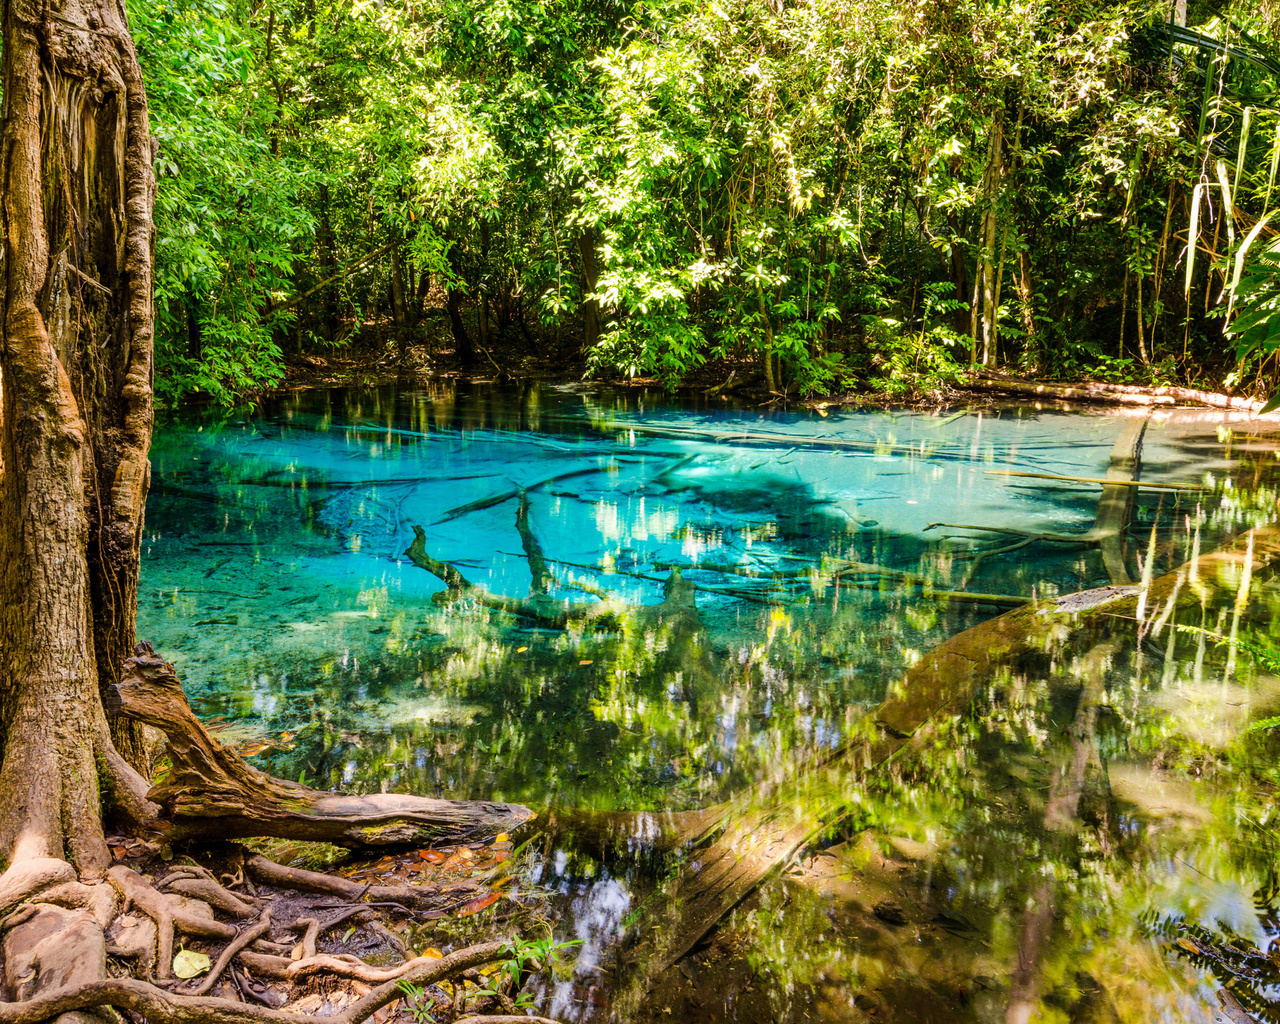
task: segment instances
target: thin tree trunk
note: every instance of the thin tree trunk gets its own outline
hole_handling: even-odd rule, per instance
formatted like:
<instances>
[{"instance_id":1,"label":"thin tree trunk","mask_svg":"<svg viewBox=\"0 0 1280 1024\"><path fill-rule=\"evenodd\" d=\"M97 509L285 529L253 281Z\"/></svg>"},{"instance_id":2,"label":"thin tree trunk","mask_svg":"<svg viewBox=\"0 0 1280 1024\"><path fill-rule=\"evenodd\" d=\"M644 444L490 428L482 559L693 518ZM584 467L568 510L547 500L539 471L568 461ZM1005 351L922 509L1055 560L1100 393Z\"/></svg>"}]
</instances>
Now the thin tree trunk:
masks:
<instances>
[{"instance_id":1,"label":"thin tree trunk","mask_svg":"<svg viewBox=\"0 0 1280 1024\"><path fill-rule=\"evenodd\" d=\"M477 322L481 347L487 351L490 347L489 330L488 271L489 237L489 226L487 222L482 221L480 226L481 234L481 257L476 290L478 301Z\"/></svg>"},{"instance_id":2,"label":"thin tree trunk","mask_svg":"<svg viewBox=\"0 0 1280 1024\"><path fill-rule=\"evenodd\" d=\"M1143 311L1143 296L1142 289L1143 277L1140 272L1137 276L1136 289L1136 325L1138 345L1140 358L1144 366L1150 365L1144 336Z\"/></svg>"},{"instance_id":3,"label":"thin tree trunk","mask_svg":"<svg viewBox=\"0 0 1280 1024\"><path fill-rule=\"evenodd\" d=\"M1122 293L1122 304L1118 345L1118 358L1123 359L1124 355L1124 340L1128 306L1128 296L1129 274L1128 268L1126 263L1123 282Z\"/></svg>"},{"instance_id":4,"label":"thin tree trunk","mask_svg":"<svg viewBox=\"0 0 1280 1024\"><path fill-rule=\"evenodd\" d=\"M460 284L454 284L446 289L446 307L455 344L455 351L461 366L465 369L474 365L476 355L473 341L466 329L461 313L463 294ZM455 280L461 282L461 262L458 245L454 242L449 251L449 259Z\"/></svg>"},{"instance_id":5,"label":"thin tree trunk","mask_svg":"<svg viewBox=\"0 0 1280 1024\"><path fill-rule=\"evenodd\" d=\"M1029 252L1024 248L1019 254L1017 287L1021 309L1021 317L1026 338L1025 346L1029 350L1034 343L1037 353L1037 364L1039 364L1039 346L1034 314L1034 296Z\"/></svg>"},{"instance_id":6,"label":"thin tree trunk","mask_svg":"<svg viewBox=\"0 0 1280 1024\"><path fill-rule=\"evenodd\" d=\"M991 365L998 365L998 334L999 326L997 316L1002 300L1003 281L1009 231L1007 226L1002 238L997 268L994 299L991 316L990 329Z\"/></svg>"},{"instance_id":7,"label":"thin tree trunk","mask_svg":"<svg viewBox=\"0 0 1280 1024\"><path fill-rule=\"evenodd\" d=\"M407 320L403 267L400 255L401 247L400 241L397 236L391 249L391 265L390 269L393 317L395 327L397 348L397 367L398 375L403 377L406 373L409 326Z\"/></svg>"},{"instance_id":8,"label":"thin tree trunk","mask_svg":"<svg viewBox=\"0 0 1280 1024\"><path fill-rule=\"evenodd\" d=\"M986 177L986 194L987 206L984 216L984 226L982 258L982 316L983 366L990 366L994 357L994 330L996 311L995 282L995 268L994 263L997 227L995 204L997 191L1003 175L1003 139L1002 128L998 123L993 130L989 153L989 162Z\"/></svg>"},{"instance_id":9,"label":"thin tree trunk","mask_svg":"<svg viewBox=\"0 0 1280 1024\"><path fill-rule=\"evenodd\" d=\"M578 237L576 241L581 260L584 292L589 296L597 290L599 278L599 265L596 248L597 244L594 230L587 228ZM588 351L594 348L599 340L601 330L599 302L593 298L585 299L582 307L583 315L583 350Z\"/></svg>"},{"instance_id":10,"label":"thin tree trunk","mask_svg":"<svg viewBox=\"0 0 1280 1024\"><path fill-rule=\"evenodd\" d=\"M321 292L321 304L322 334L327 344L332 344L338 333L338 319L333 282L338 276L334 239L330 210L330 197L328 185L320 184L319 195L321 211L318 235L320 271L324 285Z\"/></svg>"},{"instance_id":11,"label":"thin tree trunk","mask_svg":"<svg viewBox=\"0 0 1280 1024\"><path fill-rule=\"evenodd\" d=\"M0 365L5 415L0 431L4 470L0 480L0 856L8 865L28 857L69 857L83 874L97 875L108 863L100 812L100 766L117 766L121 752L141 764L142 750L136 731L122 723L109 727L100 691L118 680L134 638L139 553L152 423L152 268L154 180L145 94L122 3L104 0L39 8L20 0L5 5L3 200L4 287Z\"/></svg>"}]
</instances>

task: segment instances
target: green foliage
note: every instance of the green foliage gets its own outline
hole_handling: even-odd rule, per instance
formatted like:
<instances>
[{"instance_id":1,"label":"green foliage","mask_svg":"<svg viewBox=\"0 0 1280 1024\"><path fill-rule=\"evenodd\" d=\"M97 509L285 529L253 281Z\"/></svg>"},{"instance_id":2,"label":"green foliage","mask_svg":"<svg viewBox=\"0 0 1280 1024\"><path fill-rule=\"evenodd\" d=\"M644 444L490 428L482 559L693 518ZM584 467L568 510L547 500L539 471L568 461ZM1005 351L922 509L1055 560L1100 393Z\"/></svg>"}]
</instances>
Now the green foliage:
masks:
<instances>
[{"instance_id":1,"label":"green foliage","mask_svg":"<svg viewBox=\"0 0 1280 1024\"><path fill-rule=\"evenodd\" d=\"M367 321L396 316L408 333L446 290L459 300L471 332L569 334L592 372L655 376L673 385L715 358L753 362L776 391L827 392L869 377L889 393L942 385L975 359L1046 373L1162 380L1197 373L1197 358L1222 358L1224 328L1256 368L1273 352L1269 212L1280 155L1280 114L1271 26L1250 3L1189 8L1188 25L1175 25L1159 0L1057 5L830 0L624 3L619 0L383 3L367 0L329 8L294 2L268 9L233 0L134 0L131 9L160 140L157 284L160 386L167 397L198 389L225 401L279 381L283 349L337 344Z\"/></svg>"},{"instance_id":2,"label":"green foliage","mask_svg":"<svg viewBox=\"0 0 1280 1024\"><path fill-rule=\"evenodd\" d=\"M281 375L280 350L274 332L291 317L270 314L269 303L291 294L293 270L315 228L303 197L311 176L298 163L272 158L265 133L274 111L253 89L250 80L256 37L221 0L176 7L167 0L143 0L130 6L131 22L147 78L153 133L158 142L156 287L158 391L162 401L192 390L204 391L227 403L242 393L278 383Z\"/></svg>"}]
</instances>

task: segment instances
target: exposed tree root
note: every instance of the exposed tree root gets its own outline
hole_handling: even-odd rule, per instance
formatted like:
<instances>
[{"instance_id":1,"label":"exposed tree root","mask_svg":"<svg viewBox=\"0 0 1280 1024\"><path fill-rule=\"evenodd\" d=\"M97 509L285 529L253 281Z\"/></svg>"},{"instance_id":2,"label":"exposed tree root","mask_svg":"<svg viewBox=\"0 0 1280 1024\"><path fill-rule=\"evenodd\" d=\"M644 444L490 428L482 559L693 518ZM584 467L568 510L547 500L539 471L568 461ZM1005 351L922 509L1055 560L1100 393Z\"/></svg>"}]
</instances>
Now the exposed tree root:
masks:
<instances>
[{"instance_id":1,"label":"exposed tree root","mask_svg":"<svg viewBox=\"0 0 1280 1024\"><path fill-rule=\"evenodd\" d=\"M340 877L288 868L252 855L235 874L248 886L247 876L256 877L267 887L251 898L265 906L257 920L241 928L216 920L205 902L176 891L182 886L226 904L228 896L242 906L250 905L195 864L176 866L157 885L123 863L109 869L109 884L81 885L65 862L31 862L0 877L0 887L12 905L26 897L42 901L23 904L0 924L5 936L6 989L13 1002L0 1002L0 1024L58 1017L70 1024L104 1024L116 1018L99 1014L94 1008L109 1006L143 1016L153 1024L195 1021L230 1024L253 1021L298 1024L315 1018L272 1008L236 970L236 961L260 978L277 979L290 988L313 976L349 979L359 984L380 986L330 1020L358 1023L401 995L397 982L426 986L502 957L510 948L497 942L469 948L444 957L419 957L392 967L372 966L352 957L316 952L318 936L354 916L372 914L374 903L354 903L322 919L314 902L287 929L302 934L294 959L253 951L253 946L290 949L270 941L273 911L282 894L275 889L294 886L353 899L367 897L436 910L460 890L472 895L474 886L366 886ZM187 983L171 978L175 932L225 943L210 970L199 980ZM106 980L106 953L141 961L139 972L154 960L159 982ZM65 909L45 902L61 894L97 910ZM220 984L246 1001L209 996ZM120 922L110 930L117 940L108 945L104 934L112 920ZM146 914L149 921L126 914L131 906Z\"/></svg>"},{"instance_id":2,"label":"exposed tree root","mask_svg":"<svg viewBox=\"0 0 1280 1024\"><path fill-rule=\"evenodd\" d=\"M256 880L283 888L337 896L350 901L360 900L363 907L379 904L392 904L419 911L438 912L456 908L477 895L478 889L464 883L443 891L412 885L363 885L335 875L280 865L260 855L253 854L245 858L245 870Z\"/></svg>"},{"instance_id":3,"label":"exposed tree root","mask_svg":"<svg viewBox=\"0 0 1280 1024\"><path fill-rule=\"evenodd\" d=\"M268 935L270 931L272 910L269 906L254 925L239 934L223 951L205 978L187 994L194 996L202 996L209 992L219 980L235 956L254 941L264 935Z\"/></svg>"},{"instance_id":4,"label":"exposed tree root","mask_svg":"<svg viewBox=\"0 0 1280 1024\"><path fill-rule=\"evenodd\" d=\"M237 932L234 926L196 915L181 908L148 883L135 871L122 865L117 865L108 870L109 881L121 892L127 906L132 906L144 913L154 921L157 932L157 976L162 979L170 977L173 958L174 933L176 928L190 935L218 939L235 939Z\"/></svg>"},{"instance_id":5,"label":"exposed tree root","mask_svg":"<svg viewBox=\"0 0 1280 1024\"><path fill-rule=\"evenodd\" d=\"M308 1015L274 1010L223 998L174 994L142 980L103 980L59 988L27 1000L0 1003L0 1024L39 1024L62 1014L107 1005L141 1014L151 1024L314 1024L315 1018ZM396 980L384 983L340 1013L323 1019L330 1024L358 1024L401 996L400 981L422 988L458 975L468 970L503 958L507 946L494 942L474 946L438 959L422 962Z\"/></svg>"},{"instance_id":6,"label":"exposed tree root","mask_svg":"<svg viewBox=\"0 0 1280 1024\"><path fill-rule=\"evenodd\" d=\"M524 806L485 802L458 802L395 794L347 796L323 792L261 773L209 735L190 708L172 666L154 654L148 645L139 645L137 655L126 662L124 676L114 688L116 709L120 714L159 728L166 734L172 767L166 780L147 794L168 815L167 833L170 838L231 838L266 836L328 842L352 847L400 844L441 845L481 841L511 831L534 815Z\"/></svg>"},{"instance_id":7,"label":"exposed tree root","mask_svg":"<svg viewBox=\"0 0 1280 1024\"><path fill-rule=\"evenodd\" d=\"M245 902L217 882L206 878L193 878L181 873L175 878L172 873L164 879L161 887L201 901L236 918L252 918L257 912L254 906Z\"/></svg>"}]
</instances>

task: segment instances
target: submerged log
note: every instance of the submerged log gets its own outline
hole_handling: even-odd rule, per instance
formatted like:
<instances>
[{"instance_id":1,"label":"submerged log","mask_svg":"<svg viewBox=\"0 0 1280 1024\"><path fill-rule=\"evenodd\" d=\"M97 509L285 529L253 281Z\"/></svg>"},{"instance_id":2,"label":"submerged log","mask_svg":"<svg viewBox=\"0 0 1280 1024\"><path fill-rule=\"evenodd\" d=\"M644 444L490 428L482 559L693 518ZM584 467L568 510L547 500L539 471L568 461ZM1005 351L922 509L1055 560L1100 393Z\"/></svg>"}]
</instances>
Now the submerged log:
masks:
<instances>
[{"instance_id":1,"label":"submerged log","mask_svg":"<svg viewBox=\"0 0 1280 1024\"><path fill-rule=\"evenodd\" d=\"M892 687L889 696L865 721L860 734L824 759L810 762L781 783L755 791L705 814L697 823L701 833L683 837L693 846L661 909L645 916L632 934L642 936L626 957L634 969L622 1002L640 1001L652 978L676 963L734 906L763 881L785 866L805 845L856 807L865 777L927 745L936 730L966 709L981 686L997 676L1067 652L1072 645L1105 636L1115 623L1134 620L1147 625L1189 595L1197 598L1210 589L1238 586L1245 575L1280 561L1280 526L1256 529L1217 551L1197 558L1143 586L1105 587L1046 600L1004 614L958 634L929 652Z\"/></svg>"},{"instance_id":2,"label":"submerged log","mask_svg":"<svg viewBox=\"0 0 1280 1024\"><path fill-rule=\"evenodd\" d=\"M226 839L264 836L331 843L352 848L407 844L436 845L486 841L531 819L534 813L523 806L500 803L452 801L396 794L346 795L323 792L260 772L210 736L191 709L172 666L153 653L149 645L140 644L111 696L118 713L160 729L167 737L171 768L166 778L147 795L163 809L169 838Z\"/></svg>"},{"instance_id":3,"label":"submerged log","mask_svg":"<svg viewBox=\"0 0 1280 1024\"><path fill-rule=\"evenodd\" d=\"M940 527L997 533L1022 537L1028 541L1041 541L1053 543L1077 543L1099 547L1105 567L1114 585L1129 583L1125 537L1133 505L1134 486L1140 467L1141 444L1150 415L1142 419L1130 419L1122 429L1113 447L1107 477L1096 480L1104 485L1097 504L1094 527L1083 533L1063 533L1048 531L1035 531L981 524L931 523L924 528L930 530ZM981 559L994 552L980 552L974 562Z\"/></svg>"},{"instance_id":4,"label":"submerged log","mask_svg":"<svg viewBox=\"0 0 1280 1024\"><path fill-rule=\"evenodd\" d=\"M469 581L458 569L427 554L425 533L421 526L414 525L415 539L405 553L411 563L435 576L446 584L446 590L432 599L443 602L470 600L484 607L512 614L551 629L564 629L573 623L599 621L615 617L652 622L685 622L697 629L701 628L695 601L696 586L682 578L677 567L663 585L664 601L655 605L636 605L609 598L590 602L567 602L537 591L538 584L546 583L546 558L537 546L537 561L541 568L534 570L535 591L529 598L515 598L493 593ZM531 535L526 526L523 532L527 554Z\"/></svg>"}]
</instances>

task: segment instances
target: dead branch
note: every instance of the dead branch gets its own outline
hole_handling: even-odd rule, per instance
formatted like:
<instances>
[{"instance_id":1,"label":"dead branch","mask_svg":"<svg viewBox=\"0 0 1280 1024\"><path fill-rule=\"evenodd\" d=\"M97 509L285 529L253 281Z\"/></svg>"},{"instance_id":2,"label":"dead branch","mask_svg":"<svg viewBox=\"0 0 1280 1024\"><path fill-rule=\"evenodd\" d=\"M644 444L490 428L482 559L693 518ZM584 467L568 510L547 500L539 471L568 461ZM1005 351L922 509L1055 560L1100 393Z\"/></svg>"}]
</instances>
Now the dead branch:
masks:
<instances>
[{"instance_id":1,"label":"dead branch","mask_svg":"<svg viewBox=\"0 0 1280 1024\"><path fill-rule=\"evenodd\" d=\"M1163 483L1134 480L1117 480L1106 478L1012 471L1008 470L987 470L984 475L1009 477L1041 479L1088 484L1102 484L1112 486L1119 485L1133 488L1200 492L1208 489L1201 484Z\"/></svg>"},{"instance_id":2,"label":"dead branch","mask_svg":"<svg viewBox=\"0 0 1280 1024\"><path fill-rule=\"evenodd\" d=\"M1149 407L1169 407L1184 403L1258 414L1265 405L1260 401L1175 386L1147 387L1091 382L1075 385L1031 382L983 370L965 385L972 390L1042 398L1112 404L1124 404Z\"/></svg>"},{"instance_id":3,"label":"dead branch","mask_svg":"<svg viewBox=\"0 0 1280 1024\"><path fill-rule=\"evenodd\" d=\"M435 521L431 525L440 525L463 515L497 506L518 497L524 492L538 490L555 483L582 476L598 474L604 472L600 466L579 469L555 475L530 485L526 488L516 487L447 510L441 518Z\"/></svg>"},{"instance_id":4,"label":"dead branch","mask_svg":"<svg viewBox=\"0 0 1280 1024\"><path fill-rule=\"evenodd\" d=\"M414 526L415 539L405 553L410 562L442 580L448 588L443 596L446 601L471 600L484 607L512 614L551 629L565 629L570 623L599 620L615 615L638 616L645 618L662 618L674 615L696 614L693 584L682 579L678 570L674 570L666 581L649 577L643 578L664 583L664 601L657 605L634 605L612 600L578 603L557 600L545 595L521 599L497 595L473 584L454 567L439 561L425 552L425 533L420 526ZM571 564L552 559L546 559L561 564Z\"/></svg>"}]
</instances>

